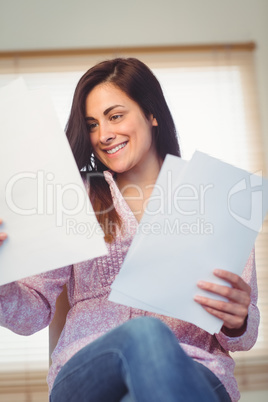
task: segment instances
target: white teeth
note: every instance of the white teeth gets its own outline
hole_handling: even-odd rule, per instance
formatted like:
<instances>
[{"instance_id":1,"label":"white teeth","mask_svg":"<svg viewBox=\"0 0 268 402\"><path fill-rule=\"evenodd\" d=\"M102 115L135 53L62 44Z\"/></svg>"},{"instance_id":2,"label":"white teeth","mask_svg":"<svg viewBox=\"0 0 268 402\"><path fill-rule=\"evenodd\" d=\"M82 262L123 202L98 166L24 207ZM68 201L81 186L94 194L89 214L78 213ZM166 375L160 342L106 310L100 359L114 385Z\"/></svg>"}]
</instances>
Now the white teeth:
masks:
<instances>
[{"instance_id":1,"label":"white teeth","mask_svg":"<svg viewBox=\"0 0 268 402\"><path fill-rule=\"evenodd\" d=\"M120 149L126 146L127 142L126 142L122 144L121 144L110 150L105 151L109 154L112 154L116 152Z\"/></svg>"}]
</instances>

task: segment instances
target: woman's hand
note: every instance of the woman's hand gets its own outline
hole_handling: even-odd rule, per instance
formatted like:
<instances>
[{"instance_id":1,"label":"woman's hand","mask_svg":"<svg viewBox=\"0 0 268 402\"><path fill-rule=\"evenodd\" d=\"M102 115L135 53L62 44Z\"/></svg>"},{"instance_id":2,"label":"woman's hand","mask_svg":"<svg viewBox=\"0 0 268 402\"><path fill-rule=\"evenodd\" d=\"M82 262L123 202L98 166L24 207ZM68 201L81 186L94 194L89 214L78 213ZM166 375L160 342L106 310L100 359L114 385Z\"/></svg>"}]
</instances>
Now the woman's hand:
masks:
<instances>
[{"instance_id":1,"label":"woman's hand","mask_svg":"<svg viewBox=\"0 0 268 402\"><path fill-rule=\"evenodd\" d=\"M201 281L199 281L197 285L199 288L224 297L228 300L227 301L223 301L212 299L208 297L196 295L193 299L200 304L207 312L223 320L223 324L222 331L228 336L233 337L242 335L246 331L248 310L250 303L251 288L241 277L228 271L217 269L213 271L214 275L230 283L232 287Z\"/></svg>"},{"instance_id":2,"label":"woman's hand","mask_svg":"<svg viewBox=\"0 0 268 402\"><path fill-rule=\"evenodd\" d=\"M0 232L0 247L4 241L7 237L7 234L3 232ZM0 226L3 222L0 218Z\"/></svg>"}]
</instances>

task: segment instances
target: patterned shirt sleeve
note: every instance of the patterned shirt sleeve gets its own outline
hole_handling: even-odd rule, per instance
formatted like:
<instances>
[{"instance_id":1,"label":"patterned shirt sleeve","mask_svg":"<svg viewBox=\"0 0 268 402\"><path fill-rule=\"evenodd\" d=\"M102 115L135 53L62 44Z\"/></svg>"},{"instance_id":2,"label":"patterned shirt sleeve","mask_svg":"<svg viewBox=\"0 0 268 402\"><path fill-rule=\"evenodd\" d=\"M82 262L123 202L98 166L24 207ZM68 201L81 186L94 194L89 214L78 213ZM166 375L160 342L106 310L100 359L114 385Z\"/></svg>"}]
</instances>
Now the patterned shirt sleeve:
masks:
<instances>
[{"instance_id":1,"label":"patterned shirt sleeve","mask_svg":"<svg viewBox=\"0 0 268 402\"><path fill-rule=\"evenodd\" d=\"M64 284L67 283L70 276L71 266L66 267L36 275L25 279L0 286L0 325L9 329L16 333L23 335L30 335L46 327L51 322L55 312L56 299L61 292Z\"/></svg>"}]
</instances>

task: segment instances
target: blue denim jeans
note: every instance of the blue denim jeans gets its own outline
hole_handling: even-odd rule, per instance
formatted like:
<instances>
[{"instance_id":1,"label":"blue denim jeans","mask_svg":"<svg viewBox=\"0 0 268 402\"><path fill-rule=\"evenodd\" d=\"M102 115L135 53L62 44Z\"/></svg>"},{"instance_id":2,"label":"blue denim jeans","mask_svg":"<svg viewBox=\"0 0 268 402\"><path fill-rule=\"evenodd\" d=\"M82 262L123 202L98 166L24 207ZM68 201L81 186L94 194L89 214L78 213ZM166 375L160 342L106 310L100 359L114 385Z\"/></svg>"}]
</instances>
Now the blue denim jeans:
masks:
<instances>
[{"instance_id":1,"label":"blue denim jeans","mask_svg":"<svg viewBox=\"0 0 268 402\"><path fill-rule=\"evenodd\" d=\"M122 399L135 402L160 402L195 401L199 402L226 401L230 402L230 398L223 385L215 375L203 365L195 361L185 354L172 331L158 319L147 317L140 317L129 321L109 332L76 353L61 369L55 380L50 397L50 402L118 402Z\"/></svg>"}]
</instances>

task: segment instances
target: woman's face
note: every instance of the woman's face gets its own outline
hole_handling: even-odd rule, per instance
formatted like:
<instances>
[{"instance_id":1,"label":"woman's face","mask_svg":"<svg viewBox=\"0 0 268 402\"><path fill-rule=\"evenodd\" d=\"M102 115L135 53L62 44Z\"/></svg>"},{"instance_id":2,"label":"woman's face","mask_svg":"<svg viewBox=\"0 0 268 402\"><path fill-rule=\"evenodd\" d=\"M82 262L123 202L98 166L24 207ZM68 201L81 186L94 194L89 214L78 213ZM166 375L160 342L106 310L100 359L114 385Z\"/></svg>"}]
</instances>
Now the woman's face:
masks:
<instances>
[{"instance_id":1,"label":"woman's face","mask_svg":"<svg viewBox=\"0 0 268 402\"><path fill-rule=\"evenodd\" d=\"M95 156L109 169L117 173L121 173L135 169L141 169L157 157L155 146L152 133L152 127L157 125L156 119L151 116L147 119L138 104L127 96L124 92L114 85L110 83L96 85L86 98L86 119L89 130L90 139Z\"/></svg>"}]
</instances>

